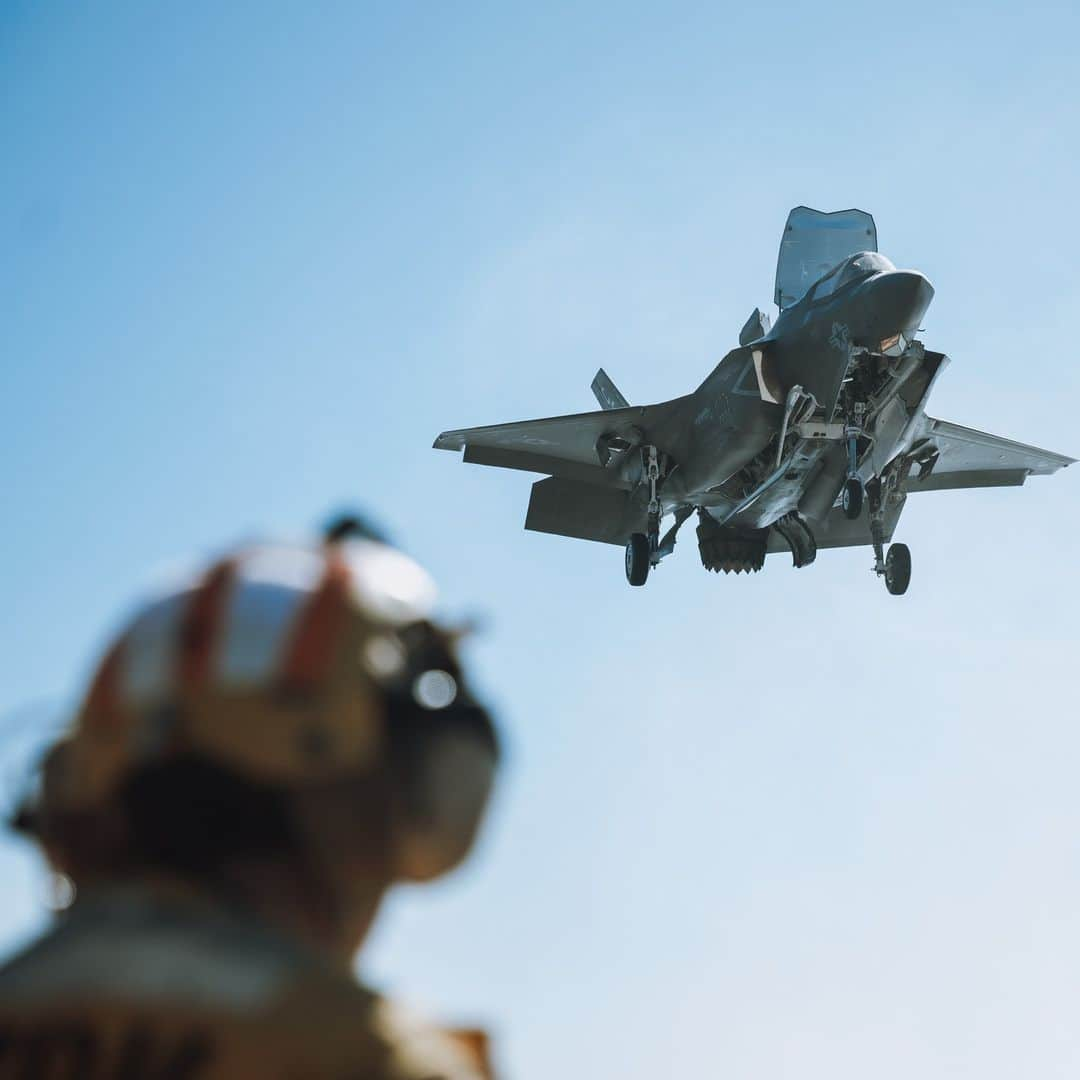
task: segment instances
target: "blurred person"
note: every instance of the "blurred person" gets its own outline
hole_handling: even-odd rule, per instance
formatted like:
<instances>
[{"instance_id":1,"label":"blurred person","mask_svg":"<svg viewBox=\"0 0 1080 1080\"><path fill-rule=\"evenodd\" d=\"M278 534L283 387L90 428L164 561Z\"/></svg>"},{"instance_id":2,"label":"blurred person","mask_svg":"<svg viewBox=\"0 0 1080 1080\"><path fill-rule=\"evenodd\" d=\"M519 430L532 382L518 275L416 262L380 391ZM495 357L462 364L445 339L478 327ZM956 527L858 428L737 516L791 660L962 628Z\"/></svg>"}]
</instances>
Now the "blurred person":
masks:
<instances>
[{"instance_id":1,"label":"blurred person","mask_svg":"<svg viewBox=\"0 0 1080 1080\"><path fill-rule=\"evenodd\" d=\"M499 753L490 715L472 698L450 633L429 619L434 587L420 566L348 518L315 547L252 546L217 562L196 579L144 605L118 636L96 672L71 729L45 756L39 789L16 813L15 826L38 841L58 879L75 897L46 935L0 969L0 1076L151 1078L306 1077L472 1080L490 1075L483 1034L440 1030L418 1020L355 981L350 965L392 883L429 881L452 869L468 854L484 812Z\"/></svg>"}]
</instances>

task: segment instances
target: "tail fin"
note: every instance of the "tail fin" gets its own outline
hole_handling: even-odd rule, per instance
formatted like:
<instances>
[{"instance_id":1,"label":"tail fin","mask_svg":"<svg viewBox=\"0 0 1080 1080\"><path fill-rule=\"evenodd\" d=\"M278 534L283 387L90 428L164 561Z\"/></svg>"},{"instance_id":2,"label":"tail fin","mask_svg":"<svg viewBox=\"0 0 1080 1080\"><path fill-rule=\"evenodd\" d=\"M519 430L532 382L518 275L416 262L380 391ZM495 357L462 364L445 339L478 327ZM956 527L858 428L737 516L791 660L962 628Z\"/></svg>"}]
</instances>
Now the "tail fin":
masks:
<instances>
[{"instance_id":1,"label":"tail fin","mask_svg":"<svg viewBox=\"0 0 1080 1080\"><path fill-rule=\"evenodd\" d=\"M591 388L598 402L603 410L614 410L628 407L629 403L602 368L598 371L591 384Z\"/></svg>"}]
</instances>

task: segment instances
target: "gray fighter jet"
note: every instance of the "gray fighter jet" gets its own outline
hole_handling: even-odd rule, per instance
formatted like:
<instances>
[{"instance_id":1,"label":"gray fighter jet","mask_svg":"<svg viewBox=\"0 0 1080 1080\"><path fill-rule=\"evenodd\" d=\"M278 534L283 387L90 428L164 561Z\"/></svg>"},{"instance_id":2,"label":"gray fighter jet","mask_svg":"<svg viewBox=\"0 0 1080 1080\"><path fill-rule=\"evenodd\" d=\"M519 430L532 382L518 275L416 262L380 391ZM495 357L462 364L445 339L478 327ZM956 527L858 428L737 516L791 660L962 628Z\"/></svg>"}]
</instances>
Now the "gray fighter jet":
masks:
<instances>
[{"instance_id":1,"label":"gray fighter jet","mask_svg":"<svg viewBox=\"0 0 1080 1080\"><path fill-rule=\"evenodd\" d=\"M443 432L433 446L464 452L464 461L547 475L533 485L525 529L625 546L625 576L637 587L674 548L678 530L696 510L699 551L706 570L759 571L770 552L790 550L795 568L812 564L819 548L872 545L875 572L894 596L907 591L912 563L907 545L890 542L909 493L1022 484L1030 474L1051 474L1074 459L932 418L925 413L926 400L949 358L925 348L915 337L935 290L922 273L898 269L879 252L872 215L855 209L830 213L799 207L790 212L782 239L775 282L776 324L756 309L739 334L739 343L692 394L657 404L632 407L601 368L591 385L601 411ZM661 521L668 514L674 521L662 536Z\"/></svg>"}]
</instances>

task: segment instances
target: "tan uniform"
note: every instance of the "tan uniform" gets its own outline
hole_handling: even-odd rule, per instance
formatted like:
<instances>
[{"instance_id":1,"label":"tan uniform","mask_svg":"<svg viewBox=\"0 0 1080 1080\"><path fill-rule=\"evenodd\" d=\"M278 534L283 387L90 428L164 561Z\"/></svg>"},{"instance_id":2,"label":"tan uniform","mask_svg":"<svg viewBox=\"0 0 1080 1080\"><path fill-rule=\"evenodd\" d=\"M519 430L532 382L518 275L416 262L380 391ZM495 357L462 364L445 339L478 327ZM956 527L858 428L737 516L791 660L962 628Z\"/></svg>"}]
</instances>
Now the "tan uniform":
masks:
<instances>
[{"instance_id":1,"label":"tan uniform","mask_svg":"<svg viewBox=\"0 0 1080 1080\"><path fill-rule=\"evenodd\" d=\"M414 1020L298 944L241 915L196 899L131 887L81 898L50 932L0 970L0 1077L94 1080L218 1080L225 1077L356 1080L478 1080L490 1076L477 1040L456 1036Z\"/></svg>"}]
</instances>

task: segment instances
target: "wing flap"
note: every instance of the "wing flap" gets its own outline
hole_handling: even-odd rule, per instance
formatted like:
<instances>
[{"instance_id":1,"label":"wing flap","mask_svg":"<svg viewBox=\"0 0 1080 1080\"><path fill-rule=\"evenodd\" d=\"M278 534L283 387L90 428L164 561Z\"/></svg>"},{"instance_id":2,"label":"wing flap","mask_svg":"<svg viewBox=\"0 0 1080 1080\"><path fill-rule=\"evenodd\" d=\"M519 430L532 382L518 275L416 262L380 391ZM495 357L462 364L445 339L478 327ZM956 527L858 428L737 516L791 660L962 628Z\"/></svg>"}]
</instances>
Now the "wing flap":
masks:
<instances>
[{"instance_id":1,"label":"wing flap","mask_svg":"<svg viewBox=\"0 0 1080 1080\"><path fill-rule=\"evenodd\" d=\"M598 464L585 464L528 452L480 446L469 443L465 447L463 457L465 463L504 468L561 477L585 484L603 487L624 486L624 482L615 472L606 470Z\"/></svg>"},{"instance_id":2,"label":"wing flap","mask_svg":"<svg viewBox=\"0 0 1080 1080\"><path fill-rule=\"evenodd\" d=\"M912 492L1019 486L1024 484L1029 474L1025 469L979 470L938 473L936 469L922 480L910 475L904 486L905 492Z\"/></svg>"}]
</instances>

